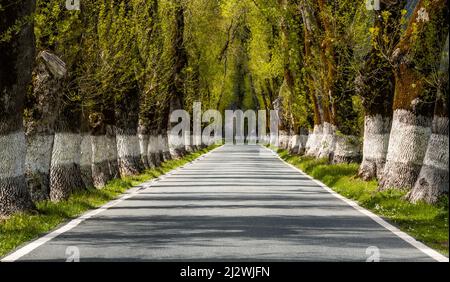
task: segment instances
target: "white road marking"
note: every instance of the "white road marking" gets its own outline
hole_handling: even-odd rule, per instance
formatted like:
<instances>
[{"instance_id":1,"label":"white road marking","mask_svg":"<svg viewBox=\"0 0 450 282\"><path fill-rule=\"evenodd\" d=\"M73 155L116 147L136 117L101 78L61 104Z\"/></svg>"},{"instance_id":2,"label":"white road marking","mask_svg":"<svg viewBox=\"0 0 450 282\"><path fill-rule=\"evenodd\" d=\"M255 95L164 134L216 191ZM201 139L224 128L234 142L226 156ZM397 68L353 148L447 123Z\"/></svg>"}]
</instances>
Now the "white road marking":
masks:
<instances>
[{"instance_id":1,"label":"white road marking","mask_svg":"<svg viewBox=\"0 0 450 282\"><path fill-rule=\"evenodd\" d=\"M365 209L357 204L356 202L346 198L333 190L318 180L315 179L304 172L298 168L288 163L280 157L277 153L272 150L268 148L264 147L269 150L282 161L289 166L316 183L318 185L337 198L343 201L358 211L365 215L369 217L380 225L411 245L432 258L439 262L449 262L449 258L443 255L420 242L391 224L387 222L377 215Z\"/></svg>"},{"instance_id":2,"label":"white road marking","mask_svg":"<svg viewBox=\"0 0 450 282\"><path fill-rule=\"evenodd\" d=\"M151 187L155 183L165 178L163 175L150 181L142 184L142 187L136 188L132 188L119 198L115 200L111 201L97 209L89 211L77 218L72 220L68 223L61 227L41 237L8 255L0 260L0 262L13 262L28 254L37 248L41 246L62 234L69 231L77 226L84 221L95 216L108 209L115 206L121 202L125 200L135 196L145 189ZM219 147L214 149L199 157L199 158L204 157L203 158L219 148ZM182 166L192 165L191 164L196 161L194 160ZM169 172L171 175L176 169Z\"/></svg>"}]
</instances>

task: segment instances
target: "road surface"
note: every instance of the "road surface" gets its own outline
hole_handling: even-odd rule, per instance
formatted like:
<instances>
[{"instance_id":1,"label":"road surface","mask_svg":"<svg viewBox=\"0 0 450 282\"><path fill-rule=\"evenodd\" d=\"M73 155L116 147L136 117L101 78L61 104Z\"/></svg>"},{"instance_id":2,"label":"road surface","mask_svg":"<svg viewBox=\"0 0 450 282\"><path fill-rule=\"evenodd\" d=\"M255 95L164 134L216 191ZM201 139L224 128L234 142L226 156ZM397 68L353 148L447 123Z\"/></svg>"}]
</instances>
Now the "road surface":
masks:
<instances>
[{"instance_id":1,"label":"road surface","mask_svg":"<svg viewBox=\"0 0 450 282\"><path fill-rule=\"evenodd\" d=\"M364 261L378 257L382 261L435 261L430 257L373 220L282 161L269 149L259 146L222 146L202 158L178 170L156 182L150 182L130 191L126 197L113 204L107 209L93 212L93 216L72 224L25 247L11 256L20 261L65 261L79 256L80 261L225 261Z\"/></svg>"}]
</instances>

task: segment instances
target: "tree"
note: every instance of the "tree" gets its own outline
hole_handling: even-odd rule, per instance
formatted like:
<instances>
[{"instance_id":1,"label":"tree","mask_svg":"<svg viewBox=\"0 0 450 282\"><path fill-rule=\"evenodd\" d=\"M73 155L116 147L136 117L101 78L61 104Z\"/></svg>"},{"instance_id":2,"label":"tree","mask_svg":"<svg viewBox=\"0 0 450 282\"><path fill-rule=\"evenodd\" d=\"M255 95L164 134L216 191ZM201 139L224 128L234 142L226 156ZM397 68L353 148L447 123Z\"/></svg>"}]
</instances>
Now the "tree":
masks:
<instances>
[{"instance_id":1,"label":"tree","mask_svg":"<svg viewBox=\"0 0 450 282\"><path fill-rule=\"evenodd\" d=\"M371 30L371 50L363 59L362 65L355 82L358 94L361 98L365 113L363 159L359 170L359 174L363 179L368 180L374 178L380 178L385 164L392 119L392 109L394 93L394 75L392 67L389 61L395 46L398 42L401 31L401 26L404 22L404 12L403 14L404 1L381 1L380 11L375 11L373 28Z\"/></svg>"},{"instance_id":2,"label":"tree","mask_svg":"<svg viewBox=\"0 0 450 282\"><path fill-rule=\"evenodd\" d=\"M392 129L390 135L389 145L386 164L380 184L380 189L398 188L408 190L412 188L418 177L422 166L431 132L434 101L436 100L437 88L432 82L441 58L435 54L440 54L448 34L448 12L446 0L433 1L429 0L420 0L417 5L405 32L392 55L391 61L394 65L395 83L394 109Z\"/></svg>"},{"instance_id":3,"label":"tree","mask_svg":"<svg viewBox=\"0 0 450 282\"><path fill-rule=\"evenodd\" d=\"M0 7L0 59L1 63L0 68L0 152L2 158L0 165L0 217L8 216L16 212L30 211L34 208L27 187L25 177L25 161L26 149L25 136L23 128L23 120L24 100L28 86L31 81L32 64L34 59L35 47L31 16L35 8L35 1L8 1Z\"/></svg>"},{"instance_id":4,"label":"tree","mask_svg":"<svg viewBox=\"0 0 450 282\"><path fill-rule=\"evenodd\" d=\"M80 42L82 37L82 11L67 11L63 5L58 1L49 1L40 3L44 7L40 11L43 18L41 24L43 30L40 35L44 42L48 41L49 44L53 45L56 55L60 57L66 63L67 74L62 82L62 99L55 125L55 131L50 168L50 199L53 201L59 201L67 199L73 192L82 190L86 188L83 181L80 164L81 158L81 145L82 139L80 130L82 118L82 99L80 95L78 84L78 76L80 65L78 58L80 54L81 46ZM49 20L53 25L45 26Z\"/></svg>"},{"instance_id":5,"label":"tree","mask_svg":"<svg viewBox=\"0 0 450 282\"><path fill-rule=\"evenodd\" d=\"M435 104L434 116L432 124L432 131L425 155L422 167L417 180L412 190L408 193L407 197L410 201L415 202L423 200L429 203L433 204L440 200L442 195L448 195L449 183L449 171L448 167L449 159L449 139L448 135L449 131L448 106L449 90L448 64L449 60L448 55L449 39L447 34L446 44L444 49L440 67L436 78L437 90L437 96Z\"/></svg>"}]
</instances>

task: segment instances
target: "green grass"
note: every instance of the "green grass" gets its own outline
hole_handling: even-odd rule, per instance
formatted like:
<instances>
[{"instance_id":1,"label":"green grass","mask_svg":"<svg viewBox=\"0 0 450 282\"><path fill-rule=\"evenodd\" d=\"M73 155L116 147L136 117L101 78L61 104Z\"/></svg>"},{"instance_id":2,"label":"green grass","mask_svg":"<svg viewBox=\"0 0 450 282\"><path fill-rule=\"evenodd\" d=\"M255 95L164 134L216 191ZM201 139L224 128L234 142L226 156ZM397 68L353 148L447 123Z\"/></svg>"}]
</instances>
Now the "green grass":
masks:
<instances>
[{"instance_id":1,"label":"green grass","mask_svg":"<svg viewBox=\"0 0 450 282\"><path fill-rule=\"evenodd\" d=\"M444 197L437 205L431 205L424 202L413 204L403 199L406 193L399 190L392 190L380 192L377 188L378 184L376 181L364 181L357 177L359 164L328 164L327 160L296 156L289 155L287 151L273 148L279 154L281 158L300 169L314 178L319 180L338 193L348 198L356 201L361 206L383 217L395 225L400 229L420 241L443 254L448 256L449 252L448 238L449 236L449 229L448 197Z\"/></svg>"},{"instance_id":2,"label":"green grass","mask_svg":"<svg viewBox=\"0 0 450 282\"><path fill-rule=\"evenodd\" d=\"M53 229L62 223L79 216L88 210L97 208L118 197L132 187L157 177L166 173L189 162L194 160L203 154L213 149L218 146L214 145L210 147L188 155L181 159L177 160L172 160L162 163L160 167L146 171L142 174L135 176L127 177L110 181L103 189L97 189L91 188L81 192L72 195L68 200L56 203L45 201L36 204L37 212L33 214L27 213L16 214L0 222L0 257L4 256L22 244L35 238Z\"/></svg>"}]
</instances>

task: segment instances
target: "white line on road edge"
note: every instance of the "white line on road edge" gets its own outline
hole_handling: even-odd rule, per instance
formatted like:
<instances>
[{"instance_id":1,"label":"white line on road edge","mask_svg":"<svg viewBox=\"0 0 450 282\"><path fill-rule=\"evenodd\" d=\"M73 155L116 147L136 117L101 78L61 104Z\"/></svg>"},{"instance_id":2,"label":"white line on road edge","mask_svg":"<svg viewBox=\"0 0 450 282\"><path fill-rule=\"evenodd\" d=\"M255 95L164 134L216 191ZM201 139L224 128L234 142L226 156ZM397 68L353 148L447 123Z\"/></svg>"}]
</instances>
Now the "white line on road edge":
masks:
<instances>
[{"instance_id":1,"label":"white line on road edge","mask_svg":"<svg viewBox=\"0 0 450 282\"><path fill-rule=\"evenodd\" d=\"M270 151L276 156L283 162L311 180L337 198L343 201L358 211L367 216L383 227L390 231L397 236L408 243L427 255L439 262L449 262L449 258L432 249L424 244L418 241L414 238L391 224L387 222L377 215L365 209L357 204L356 202L344 197L333 190L318 180L315 179L296 167L282 159L276 152L271 149L264 147Z\"/></svg>"},{"instance_id":2,"label":"white line on road edge","mask_svg":"<svg viewBox=\"0 0 450 282\"><path fill-rule=\"evenodd\" d=\"M166 174L142 184L140 185L143 187L136 188L132 188L119 198L111 201L97 209L89 211L77 218L72 220L68 223L61 227L41 237L19 249L8 255L0 260L0 262L13 262L28 254L37 248L50 241L60 235L64 233L69 231L84 221L95 216L108 209L115 206L121 202L134 196L140 193L141 191L150 187L155 183L165 178L165 175L170 175L174 172L180 168L176 168ZM197 160L201 158L202 159L217 149L218 149L222 146L220 146L200 156L196 159L182 166L183 167L193 164Z\"/></svg>"}]
</instances>

